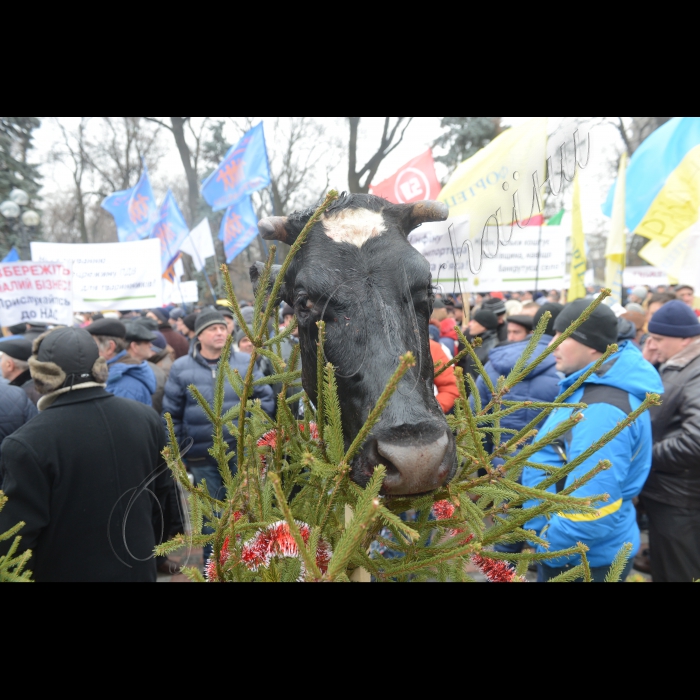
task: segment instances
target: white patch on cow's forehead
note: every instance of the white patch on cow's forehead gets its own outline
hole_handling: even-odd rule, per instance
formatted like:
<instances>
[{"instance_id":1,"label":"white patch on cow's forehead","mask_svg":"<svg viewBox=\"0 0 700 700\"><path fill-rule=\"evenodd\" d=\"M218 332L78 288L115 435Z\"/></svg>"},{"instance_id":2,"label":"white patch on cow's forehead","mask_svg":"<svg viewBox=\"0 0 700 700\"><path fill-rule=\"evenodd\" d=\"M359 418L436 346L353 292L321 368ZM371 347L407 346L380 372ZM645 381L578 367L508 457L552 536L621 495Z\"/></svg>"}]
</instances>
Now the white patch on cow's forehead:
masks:
<instances>
[{"instance_id":1,"label":"white patch on cow's forehead","mask_svg":"<svg viewBox=\"0 0 700 700\"><path fill-rule=\"evenodd\" d=\"M324 223L326 236L339 243L347 243L361 247L370 239L381 236L387 230L382 214L364 209L345 209L325 219Z\"/></svg>"}]
</instances>

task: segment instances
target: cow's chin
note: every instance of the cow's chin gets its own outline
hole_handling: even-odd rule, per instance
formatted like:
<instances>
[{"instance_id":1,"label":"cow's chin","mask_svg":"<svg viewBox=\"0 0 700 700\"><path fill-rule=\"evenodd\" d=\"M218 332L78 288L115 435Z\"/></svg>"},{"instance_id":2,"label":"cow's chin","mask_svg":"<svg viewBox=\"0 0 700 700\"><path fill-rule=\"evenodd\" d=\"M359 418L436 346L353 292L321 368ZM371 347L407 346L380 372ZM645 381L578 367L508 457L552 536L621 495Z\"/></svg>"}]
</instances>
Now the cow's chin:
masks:
<instances>
[{"instance_id":1,"label":"cow's chin","mask_svg":"<svg viewBox=\"0 0 700 700\"><path fill-rule=\"evenodd\" d=\"M407 440L403 444L385 443L375 439L368 441L360 454L353 463L352 478L359 486L366 487L374 473L377 466L382 465L388 469L381 495L388 498L416 497L433 493L448 484L454 477L458 468L456 447L454 436L449 432L445 432L443 437L429 443Z\"/></svg>"}]
</instances>

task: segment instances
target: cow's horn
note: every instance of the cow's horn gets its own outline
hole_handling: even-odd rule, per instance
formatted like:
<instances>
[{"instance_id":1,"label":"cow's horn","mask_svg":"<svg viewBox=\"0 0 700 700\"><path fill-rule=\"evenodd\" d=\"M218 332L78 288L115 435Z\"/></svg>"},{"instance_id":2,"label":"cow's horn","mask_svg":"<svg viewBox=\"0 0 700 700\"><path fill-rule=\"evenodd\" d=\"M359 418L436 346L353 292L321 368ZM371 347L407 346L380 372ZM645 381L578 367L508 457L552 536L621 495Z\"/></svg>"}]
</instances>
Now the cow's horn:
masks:
<instances>
[{"instance_id":1,"label":"cow's horn","mask_svg":"<svg viewBox=\"0 0 700 700\"><path fill-rule=\"evenodd\" d=\"M434 201L420 201L412 205L412 219L414 226L430 222L440 222L449 219L449 208L445 203Z\"/></svg>"},{"instance_id":2,"label":"cow's horn","mask_svg":"<svg viewBox=\"0 0 700 700\"><path fill-rule=\"evenodd\" d=\"M258 225L259 231L263 239L272 241L275 240L291 245L290 236L286 226L288 219L285 217L269 217L261 220Z\"/></svg>"}]
</instances>

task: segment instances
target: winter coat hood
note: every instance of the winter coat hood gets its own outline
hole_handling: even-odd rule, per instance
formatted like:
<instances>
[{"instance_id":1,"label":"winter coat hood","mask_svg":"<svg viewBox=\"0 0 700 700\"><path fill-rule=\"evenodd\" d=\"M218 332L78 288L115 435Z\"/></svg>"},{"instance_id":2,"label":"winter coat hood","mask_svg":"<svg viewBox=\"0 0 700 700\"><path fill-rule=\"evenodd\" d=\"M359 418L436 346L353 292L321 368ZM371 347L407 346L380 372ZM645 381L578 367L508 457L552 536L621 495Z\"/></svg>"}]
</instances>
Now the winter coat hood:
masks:
<instances>
[{"instance_id":1,"label":"winter coat hood","mask_svg":"<svg viewBox=\"0 0 700 700\"><path fill-rule=\"evenodd\" d=\"M515 343L503 345L493 349L490 354L490 360L499 376L508 376L521 358L529 343L529 340ZM527 376L529 380L550 373L552 369L556 366L556 361L551 354ZM544 335L531 357L530 361L537 359L548 347L551 342L551 337Z\"/></svg>"},{"instance_id":2,"label":"winter coat hood","mask_svg":"<svg viewBox=\"0 0 700 700\"><path fill-rule=\"evenodd\" d=\"M130 359L123 360L128 357L126 353L122 353L109 362L109 378L108 387L120 381L126 376L141 382L151 394L155 393L157 385L155 377L153 372L150 368L148 362L139 363Z\"/></svg>"}]
</instances>

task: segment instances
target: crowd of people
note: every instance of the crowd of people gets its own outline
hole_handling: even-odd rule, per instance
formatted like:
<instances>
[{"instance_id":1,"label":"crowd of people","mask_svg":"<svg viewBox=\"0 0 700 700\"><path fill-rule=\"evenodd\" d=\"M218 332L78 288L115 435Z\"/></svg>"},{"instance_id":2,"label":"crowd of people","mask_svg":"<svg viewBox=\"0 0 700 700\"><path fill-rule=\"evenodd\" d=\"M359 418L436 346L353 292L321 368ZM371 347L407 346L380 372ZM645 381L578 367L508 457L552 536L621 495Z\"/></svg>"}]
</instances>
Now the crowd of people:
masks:
<instances>
[{"instance_id":1,"label":"crowd of people","mask_svg":"<svg viewBox=\"0 0 700 700\"><path fill-rule=\"evenodd\" d=\"M531 458L530 463L561 468L583 457L590 447L639 408L649 393L662 394L663 405L645 414L602 449L581 463L566 479L549 490L562 493L606 459L613 466L576 491L576 496L608 494L610 498L595 517L560 514L547 520L535 519L526 526L548 542L550 551L563 551L583 542L590 546L594 580L604 580L617 553L630 542L636 556L626 569L653 575L654 582L688 582L700 579L700 335L700 311L695 309L695 290L687 285L631 289L618 316L605 304L507 396L510 401L552 402L582 379L612 344L620 349L569 398L568 402L586 404L585 419L559 440ZM546 311L553 316L533 356L534 360L584 312L601 290L591 289L589 298L564 305L560 292L443 297L437 301L431 322L431 335L447 352L460 353L463 348L455 339L454 327L460 325L468 341L482 340L476 352L494 386L513 371ZM502 429L520 431L538 418L537 409L523 409L502 419ZM540 581L549 581L580 563L574 558L538 566ZM476 382L481 407L489 404L493 395L469 358L460 363ZM572 409L558 409L539 425L539 437L545 437L571 416ZM527 468L522 476L525 486L536 487L546 476L542 470ZM525 544L498 548L505 553L521 553ZM642 547L641 530L649 530L649 548ZM465 314L464 301L469 302L470 312Z\"/></svg>"},{"instance_id":2,"label":"crowd of people","mask_svg":"<svg viewBox=\"0 0 700 700\"><path fill-rule=\"evenodd\" d=\"M0 518L0 533L24 521L22 548L34 551L32 566L37 581L155 581L158 572L173 575L180 567L166 558L152 559L157 544L185 531L181 499L161 455L166 442L163 416L170 413L186 465L195 483L205 482L212 497L222 498L223 480L212 454L212 426L189 390L193 385L208 403L214 400L217 367L230 336L235 338L229 366L245 375L253 346L225 304L190 312L178 307L131 313L81 314L72 328L53 329L27 324L9 329L11 335L0 342L0 487L10 499ZM535 487L546 477L542 467L559 468L580 460L575 470L550 490L559 493L575 488L577 480L606 459L613 465L575 492L577 496L611 495L595 516L558 514L547 520L535 518L528 526L555 551L570 549L580 542L588 544L594 580L603 580L624 543L634 544L635 565L659 582L700 580L700 315L693 309L695 290L685 287L631 290L621 316L604 305L509 394L509 400L550 403L570 388L580 384L568 401L586 404L585 419L559 440L532 457L521 478L526 486ZM512 372L547 311L552 316L533 356L538 357L589 307L590 299L566 304L560 292L437 297L430 325L430 349L436 367L449 363L465 349L455 327L460 328L494 384ZM641 417L596 454L581 462L590 446L638 409L649 393L663 394L664 404ZM452 412L461 392L453 366L436 378L435 396L446 415ZM486 406L493 396L469 354L458 363L473 382L472 406ZM525 408L503 418L504 430L520 431L539 417L537 409ZM574 557L538 566L540 581L549 581L578 564ZM256 386L253 397L273 417L280 386ZM571 409L557 409L539 426L539 436L548 435L571 416ZM581 384L580 380L614 343L620 349ZM240 404L238 394L227 383L223 413ZM270 361L260 357L254 379L275 374ZM281 328L293 321L294 310L286 305L280 312ZM288 360L298 339L293 336L282 344L282 356ZM255 309L244 303L242 312L247 324L252 325ZM639 526L649 529L649 549L643 549ZM524 544L502 548L508 554L522 551ZM0 556L8 551L10 543L0 543ZM225 435L233 453L235 438Z\"/></svg>"}]
</instances>

